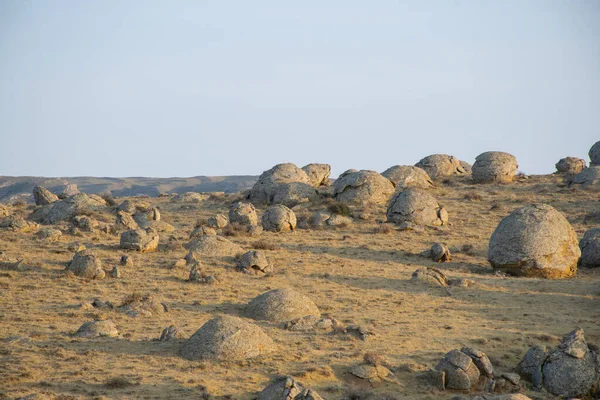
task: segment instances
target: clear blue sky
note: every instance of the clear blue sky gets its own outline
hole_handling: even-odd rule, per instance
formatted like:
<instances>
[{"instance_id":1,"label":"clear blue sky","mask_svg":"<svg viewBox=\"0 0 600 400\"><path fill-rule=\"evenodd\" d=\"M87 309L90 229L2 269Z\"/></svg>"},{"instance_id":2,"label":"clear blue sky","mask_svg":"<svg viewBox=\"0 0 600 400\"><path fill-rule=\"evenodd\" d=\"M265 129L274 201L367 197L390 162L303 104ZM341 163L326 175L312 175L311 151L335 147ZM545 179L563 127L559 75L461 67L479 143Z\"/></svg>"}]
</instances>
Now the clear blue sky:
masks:
<instances>
[{"instance_id":1,"label":"clear blue sky","mask_svg":"<svg viewBox=\"0 0 600 400\"><path fill-rule=\"evenodd\" d=\"M257 174L280 162L293 162L301 166L310 162L330 162L335 176L347 168L382 170L394 164L413 164L430 153L449 153L472 163L477 154L490 150L508 151L516 155L523 172L550 173L561 156L586 157L590 146L600 139L600 0L555 0L274 1L152 1L0 0L0 175L92 176L175 176Z\"/></svg>"}]
</instances>

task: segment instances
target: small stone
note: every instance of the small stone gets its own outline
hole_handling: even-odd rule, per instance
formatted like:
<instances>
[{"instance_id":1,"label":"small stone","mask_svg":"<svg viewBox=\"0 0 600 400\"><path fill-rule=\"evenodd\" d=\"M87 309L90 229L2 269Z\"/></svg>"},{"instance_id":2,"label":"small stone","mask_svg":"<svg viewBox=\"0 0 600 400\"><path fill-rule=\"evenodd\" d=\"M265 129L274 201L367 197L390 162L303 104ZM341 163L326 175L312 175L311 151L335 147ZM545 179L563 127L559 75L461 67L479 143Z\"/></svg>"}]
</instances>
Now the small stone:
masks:
<instances>
[{"instance_id":1,"label":"small stone","mask_svg":"<svg viewBox=\"0 0 600 400\"><path fill-rule=\"evenodd\" d=\"M120 278L121 276L120 270L115 265L111 271L111 276L114 278Z\"/></svg>"},{"instance_id":2,"label":"small stone","mask_svg":"<svg viewBox=\"0 0 600 400\"><path fill-rule=\"evenodd\" d=\"M431 251L431 257L433 261L438 262L445 262L450 261L451 257L450 250L449 250L447 245L443 243L436 243L432 246Z\"/></svg>"},{"instance_id":3,"label":"small stone","mask_svg":"<svg viewBox=\"0 0 600 400\"><path fill-rule=\"evenodd\" d=\"M133 258L127 255L122 255L120 260L120 264L121 266L125 266L132 267L133 265Z\"/></svg>"}]
</instances>

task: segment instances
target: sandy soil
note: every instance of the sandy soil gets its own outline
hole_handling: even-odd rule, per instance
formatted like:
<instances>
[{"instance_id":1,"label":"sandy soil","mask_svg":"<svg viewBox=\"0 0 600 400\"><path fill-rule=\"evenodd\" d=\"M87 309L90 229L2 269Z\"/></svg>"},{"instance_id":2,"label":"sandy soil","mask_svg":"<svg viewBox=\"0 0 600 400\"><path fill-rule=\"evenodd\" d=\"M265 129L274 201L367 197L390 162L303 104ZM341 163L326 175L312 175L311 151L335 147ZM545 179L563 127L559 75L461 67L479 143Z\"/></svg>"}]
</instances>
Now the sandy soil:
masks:
<instances>
[{"instance_id":1,"label":"sandy soil","mask_svg":"<svg viewBox=\"0 0 600 400\"><path fill-rule=\"evenodd\" d=\"M153 399L215 398L251 399L278 375L293 375L327 399L341 399L357 386L349 376L349 368L361 362L366 351L384 355L395 380L365 387L372 393L400 399L450 399L458 393L427 388L418 378L420 372L434 367L447 351L465 346L476 347L488 354L498 372L512 371L531 344L557 345L560 338L578 326L584 329L588 342L600 345L600 271L580 269L575 278L557 281L510 277L494 274L486 259L489 237L501 219L516 208L529 203L548 203L565 214L581 239L585 230L599 225L600 191L566 189L558 176L538 176L509 185L474 185L458 178L431 191L449 211L452 226L414 231L378 230L385 217L385 207L370 207L370 217L343 228L299 229L292 233L263 233L259 238L236 236L229 238L249 250L258 239L280 247L266 252L275 269L273 276L259 277L237 273L232 262L203 260L206 272L220 275L220 284L212 286L186 282L188 268L171 268L187 252L182 246L197 221L227 210L232 197L189 205L170 202L168 197L144 199L160 208L163 220L177 227L175 233L162 235L159 252L143 254L131 253L136 265L122 268L123 277L88 282L64 272L73 255L68 246L81 242L101 257L107 270L118 264L121 254L118 236L101 233L66 234L53 244L36 239L33 233L0 232L0 249L6 259L25 259L25 269L18 272L5 263L0 270L0 398L15 398L32 393L46 392L82 398ZM373 330L375 335L364 341L351 335L283 330L280 325L256 322L279 346L278 353L240 362L191 362L177 356L182 341L158 342L162 329L174 323L190 336L206 321L220 314L241 315L244 304L259 294L278 287L292 287L310 296L325 315ZM98 310L85 305L97 298L119 305L131 293L152 294L171 306L168 314L134 318L118 312ZM472 288L428 288L408 281L413 271L422 266L437 266L449 276L474 280ZM71 336L83 322L101 318L111 319L120 330L120 338L79 339ZM451 263L437 264L418 254L440 240L447 243L454 254ZM533 399L551 399L550 394L524 389ZM298 209L298 215L307 215L319 206ZM28 215L32 209L22 205L13 211Z\"/></svg>"}]
</instances>

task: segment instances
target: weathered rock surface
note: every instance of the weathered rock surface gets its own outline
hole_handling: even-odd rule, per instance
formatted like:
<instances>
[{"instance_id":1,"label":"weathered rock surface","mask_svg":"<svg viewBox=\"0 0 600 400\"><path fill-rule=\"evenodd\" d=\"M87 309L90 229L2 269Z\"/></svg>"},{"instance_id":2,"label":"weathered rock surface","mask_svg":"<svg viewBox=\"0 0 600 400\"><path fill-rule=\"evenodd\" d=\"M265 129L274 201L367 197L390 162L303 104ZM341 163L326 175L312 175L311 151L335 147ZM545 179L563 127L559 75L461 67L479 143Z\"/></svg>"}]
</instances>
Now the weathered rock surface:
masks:
<instances>
[{"instance_id":1,"label":"weathered rock surface","mask_svg":"<svg viewBox=\"0 0 600 400\"><path fill-rule=\"evenodd\" d=\"M141 229L125 231L121 234L120 243L120 249L136 250L142 252L151 252L157 250L159 242L159 235L154 229L150 228L146 229Z\"/></svg>"},{"instance_id":2,"label":"weathered rock surface","mask_svg":"<svg viewBox=\"0 0 600 400\"><path fill-rule=\"evenodd\" d=\"M88 279L103 279L105 276L105 272L102 267L102 263L100 259L89 250L84 250L76 253L70 263L68 264L67 269L76 275Z\"/></svg>"},{"instance_id":3,"label":"weathered rock surface","mask_svg":"<svg viewBox=\"0 0 600 400\"><path fill-rule=\"evenodd\" d=\"M282 183L277 185L269 203L272 204L281 204L289 207L293 207L299 204L303 204L315 200L318 196L317 190L312 186L308 184L299 182L293 182L289 183Z\"/></svg>"},{"instance_id":4,"label":"weathered rock surface","mask_svg":"<svg viewBox=\"0 0 600 400\"><path fill-rule=\"evenodd\" d=\"M420 282L437 286L445 287L448 286L448 280L445 274L439 270L435 268L426 267L418 269L413 273L411 277L411 281Z\"/></svg>"},{"instance_id":5,"label":"weathered rock surface","mask_svg":"<svg viewBox=\"0 0 600 400\"><path fill-rule=\"evenodd\" d=\"M36 205L47 205L59 200L58 196L54 194L47 189L41 186L35 186L33 190L33 194Z\"/></svg>"},{"instance_id":6,"label":"weathered rock surface","mask_svg":"<svg viewBox=\"0 0 600 400\"><path fill-rule=\"evenodd\" d=\"M169 325L171 326L167 327L163 330L159 339L160 342L170 341L184 337L186 335L178 327L174 325Z\"/></svg>"},{"instance_id":7,"label":"weathered rock surface","mask_svg":"<svg viewBox=\"0 0 600 400\"><path fill-rule=\"evenodd\" d=\"M234 243L223 237L214 235L205 235L191 241L191 242L186 245L186 248L198 256L213 257L235 257L239 254L245 253L242 247Z\"/></svg>"},{"instance_id":8,"label":"weathered rock surface","mask_svg":"<svg viewBox=\"0 0 600 400\"><path fill-rule=\"evenodd\" d=\"M567 278L575 274L578 260L581 254L574 229L563 215L549 205L540 204L523 207L516 210L502 220L490 238L488 253L488 259L493 268L498 269L511 275L548 278L553 279Z\"/></svg>"},{"instance_id":9,"label":"weathered rock surface","mask_svg":"<svg viewBox=\"0 0 600 400\"><path fill-rule=\"evenodd\" d=\"M600 166L600 141L598 141L591 147L588 154L590 158L591 162L591 165Z\"/></svg>"},{"instance_id":10,"label":"weathered rock surface","mask_svg":"<svg viewBox=\"0 0 600 400\"><path fill-rule=\"evenodd\" d=\"M387 221L399 224L406 222L416 225L422 225L439 226L448 224L448 215L446 210L442 208L434 197L424 191L417 189L406 189L406 190L396 193L390 202L387 211Z\"/></svg>"},{"instance_id":11,"label":"weathered rock surface","mask_svg":"<svg viewBox=\"0 0 600 400\"><path fill-rule=\"evenodd\" d=\"M483 153L476 157L476 160L472 167L472 177L474 182L479 183L509 183L513 181L518 169L518 164L516 158L512 155L508 153L492 151Z\"/></svg>"},{"instance_id":12,"label":"weathered rock surface","mask_svg":"<svg viewBox=\"0 0 600 400\"><path fill-rule=\"evenodd\" d=\"M450 251L448 247L445 243L436 243L432 246L430 254L433 261L438 262L446 262L451 260L451 256Z\"/></svg>"},{"instance_id":13,"label":"weathered rock surface","mask_svg":"<svg viewBox=\"0 0 600 400\"><path fill-rule=\"evenodd\" d=\"M0 228L9 229L16 232L33 232L38 230L40 226L37 223L25 220L22 216L18 215L10 215L0 220Z\"/></svg>"},{"instance_id":14,"label":"weathered rock surface","mask_svg":"<svg viewBox=\"0 0 600 400\"><path fill-rule=\"evenodd\" d=\"M246 315L253 319L281 323L308 316L320 317L320 312L318 308L312 300L306 296L292 289L287 288L283 289L276 289L262 294L251 301L246 307L245 311Z\"/></svg>"},{"instance_id":15,"label":"weathered rock surface","mask_svg":"<svg viewBox=\"0 0 600 400\"><path fill-rule=\"evenodd\" d=\"M229 221L228 216L227 216L223 214L216 214L208 219L207 223L209 227L211 227L215 229L219 229L223 228L228 225Z\"/></svg>"},{"instance_id":16,"label":"weathered rock surface","mask_svg":"<svg viewBox=\"0 0 600 400\"><path fill-rule=\"evenodd\" d=\"M579 186L584 189L586 189L592 186L596 186L600 185L600 165L594 165L584 169L580 173L568 179L568 187L575 187Z\"/></svg>"},{"instance_id":17,"label":"weathered rock surface","mask_svg":"<svg viewBox=\"0 0 600 400\"><path fill-rule=\"evenodd\" d=\"M579 158L573 157L566 157L559 160L555 165L557 172L568 175L575 175L579 173L586 168L586 164L585 160Z\"/></svg>"},{"instance_id":18,"label":"weathered rock surface","mask_svg":"<svg viewBox=\"0 0 600 400\"><path fill-rule=\"evenodd\" d=\"M309 184L315 187L326 186L330 183L329 179L331 171L331 166L328 164L321 164L311 163L301 168L307 175L309 179Z\"/></svg>"},{"instance_id":19,"label":"weathered rock surface","mask_svg":"<svg viewBox=\"0 0 600 400\"><path fill-rule=\"evenodd\" d=\"M261 220L264 230L277 232L292 231L296 228L297 220L294 211L283 205L279 204L268 207L263 215Z\"/></svg>"},{"instance_id":20,"label":"weathered rock surface","mask_svg":"<svg viewBox=\"0 0 600 400\"><path fill-rule=\"evenodd\" d=\"M265 387L258 396L257 400L295 400L296 396L300 395L304 388L302 387L303 386L291 377L286 377L276 381Z\"/></svg>"},{"instance_id":21,"label":"weathered rock surface","mask_svg":"<svg viewBox=\"0 0 600 400\"><path fill-rule=\"evenodd\" d=\"M33 221L38 222L45 225L58 223L74 217L77 215L87 214L94 211L101 212L108 210L106 206L100 202L82 193L81 193L74 196L61 200L56 201L40 207L33 212L31 217Z\"/></svg>"},{"instance_id":22,"label":"weathered rock surface","mask_svg":"<svg viewBox=\"0 0 600 400\"><path fill-rule=\"evenodd\" d=\"M270 337L265 334L259 327L234 316L222 316L208 321L182 345L180 352L181 356L190 360L216 360L233 361L256 357L275 351L276 346Z\"/></svg>"},{"instance_id":23,"label":"weathered rock surface","mask_svg":"<svg viewBox=\"0 0 600 400\"><path fill-rule=\"evenodd\" d=\"M258 219L254 205L250 203L244 202L237 202L230 207L229 214L229 223L237 223L243 225L255 225L258 223Z\"/></svg>"},{"instance_id":24,"label":"weathered rock surface","mask_svg":"<svg viewBox=\"0 0 600 400\"><path fill-rule=\"evenodd\" d=\"M122 305L116 309L120 312L126 314L131 317L137 317L141 316L146 317L163 314L168 312L168 307L165 303L160 301L155 297L151 295L147 295L129 299Z\"/></svg>"},{"instance_id":25,"label":"weathered rock surface","mask_svg":"<svg viewBox=\"0 0 600 400\"><path fill-rule=\"evenodd\" d=\"M73 336L78 337L85 338L104 337L115 337L119 335L118 329L112 321L108 320L98 320L84 323Z\"/></svg>"},{"instance_id":26,"label":"weathered rock surface","mask_svg":"<svg viewBox=\"0 0 600 400\"><path fill-rule=\"evenodd\" d=\"M407 166L397 165L388 169L381 174L390 180L394 185L397 192L409 188L416 188L427 189L433 187L433 182L427 173L421 168L413 166Z\"/></svg>"},{"instance_id":27,"label":"weathered rock surface","mask_svg":"<svg viewBox=\"0 0 600 400\"><path fill-rule=\"evenodd\" d=\"M466 172L456 157L444 154L433 154L422 159L414 166L421 168L428 174L430 178L434 180L455 175L464 175Z\"/></svg>"},{"instance_id":28,"label":"weathered rock surface","mask_svg":"<svg viewBox=\"0 0 600 400\"><path fill-rule=\"evenodd\" d=\"M477 383L480 376L480 371L469 356L458 350L452 350L444 356L444 357L436 367L435 369L445 373L445 387L458 390L468 390Z\"/></svg>"},{"instance_id":29,"label":"weathered rock surface","mask_svg":"<svg viewBox=\"0 0 600 400\"><path fill-rule=\"evenodd\" d=\"M280 190L279 186L283 184L298 183L311 186L311 180L305 171L290 163L279 164L268 170L263 172L259 177L257 182L250 191L248 198L251 202L258 204L274 204L274 198L276 193Z\"/></svg>"},{"instance_id":30,"label":"weathered rock surface","mask_svg":"<svg viewBox=\"0 0 600 400\"><path fill-rule=\"evenodd\" d=\"M594 228L589 230L585 233L583 238L579 243L581 251L581 255L580 264L585 267L591 268L595 268L600 267L600 228Z\"/></svg>"},{"instance_id":31,"label":"weathered rock surface","mask_svg":"<svg viewBox=\"0 0 600 400\"><path fill-rule=\"evenodd\" d=\"M253 250L247 252L243 254L237 262L236 267L240 270L247 273L267 273L272 271L272 268L268 261L264 251L258 250Z\"/></svg>"},{"instance_id":32,"label":"weathered rock surface","mask_svg":"<svg viewBox=\"0 0 600 400\"><path fill-rule=\"evenodd\" d=\"M391 181L375 171L363 170L359 171L346 173L340 176L334 183L334 198L338 201L345 204L386 203L394 192L394 186Z\"/></svg>"}]
</instances>

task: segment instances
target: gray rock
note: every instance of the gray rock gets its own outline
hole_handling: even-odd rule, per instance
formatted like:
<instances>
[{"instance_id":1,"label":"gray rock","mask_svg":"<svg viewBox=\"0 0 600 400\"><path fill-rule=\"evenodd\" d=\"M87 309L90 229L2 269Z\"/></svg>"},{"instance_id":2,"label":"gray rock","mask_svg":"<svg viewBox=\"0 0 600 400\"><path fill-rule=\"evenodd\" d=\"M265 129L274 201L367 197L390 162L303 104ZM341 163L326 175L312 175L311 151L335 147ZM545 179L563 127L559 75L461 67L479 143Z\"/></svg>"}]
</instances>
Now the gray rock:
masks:
<instances>
[{"instance_id":1,"label":"gray rock","mask_svg":"<svg viewBox=\"0 0 600 400\"><path fill-rule=\"evenodd\" d=\"M338 178L334 184L334 198L341 203L350 204L383 203L387 202L394 191L394 186L391 181L375 171L361 170L361 171L345 173Z\"/></svg>"},{"instance_id":2,"label":"gray rock","mask_svg":"<svg viewBox=\"0 0 600 400\"><path fill-rule=\"evenodd\" d=\"M163 302L162 302L152 295L144 295L146 296L137 297L129 299L122 305L117 308L118 311L132 317L149 317L157 315L161 315L168 312L168 306Z\"/></svg>"},{"instance_id":3,"label":"gray rock","mask_svg":"<svg viewBox=\"0 0 600 400\"><path fill-rule=\"evenodd\" d=\"M316 187L329 185L330 182L329 179L331 171L331 166L328 164L321 164L311 163L301 168L308 175L310 185Z\"/></svg>"},{"instance_id":4,"label":"gray rock","mask_svg":"<svg viewBox=\"0 0 600 400\"><path fill-rule=\"evenodd\" d=\"M258 219L254 205L250 203L244 202L237 202L230 207L229 214L229 223L237 223L243 225L255 225L258 223Z\"/></svg>"},{"instance_id":5,"label":"gray rock","mask_svg":"<svg viewBox=\"0 0 600 400\"><path fill-rule=\"evenodd\" d=\"M295 400L297 395L298 397L303 390L303 386L291 377L286 377L276 381L267 386L258 396L257 400Z\"/></svg>"},{"instance_id":6,"label":"gray rock","mask_svg":"<svg viewBox=\"0 0 600 400\"><path fill-rule=\"evenodd\" d=\"M234 243L223 237L214 235L205 235L193 240L185 246L196 258L201 257L234 257L245 252L242 247Z\"/></svg>"},{"instance_id":7,"label":"gray rock","mask_svg":"<svg viewBox=\"0 0 600 400\"><path fill-rule=\"evenodd\" d=\"M307 203L316 199L318 194L316 189L312 186L308 184L299 182L293 182L289 183L282 183L277 185L273 192L273 194L270 198L270 204L281 204L290 207L294 207L299 204Z\"/></svg>"},{"instance_id":8,"label":"gray rock","mask_svg":"<svg viewBox=\"0 0 600 400\"><path fill-rule=\"evenodd\" d=\"M272 352L276 350L276 346L273 342L259 327L234 316L222 316L208 321L182 345L180 353L183 358L190 360L213 360L234 361L252 358Z\"/></svg>"},{"instance_id":9,"label":"gray rock","mask_svg":"<svg viewBox=\"0 0 600 400\"><path fill-rule=\"evenodd\" d=\"M588 152L591 161L591 165L593 165L600 166L600 141L598 141L590 148L589 153Z\"/></svg>"},{"instance_id":10,"label":"gray rock","mask_svg":"<svg viewBox=\"0 0 600 400\"><path fill-rule=\"evenodd\" d=\"M118 267L115 266L111 271L111 276L114 278L119 278L121 277L121 273Z\"/></svg>"},{"instance_id":11,"label":"gray rock","mask_svg":"<svg viewBox=\"0 0 600 400\"><path fill-rule=\"evenodd\" d=\"M579 173L573 177L568 180L568 187L577 187L577 185L580 185L582 189L586 189L590 187L600 185L600 165L592 165L589 167L584 169Z\"/></svg>"},{"instance_id":12,"label":"gray rock","mask_svg":"<svg viewBox=\"0 0 600 400\"><path fill-rule=\"evenodd\" d=\"M297 221L295 213L287 207L281 204L277 204L269 207L263 215L261 220L263 228L268 231L281 232L288 231L292 231L295 229Z\"/></svg>"},{"instance_id":13,"label":"gray rock","mask_svg":"<svg viewBox=\"0 0 600 400\"><path fill-rule=\"evenodd\" d=\"M448 215L445 209L441 207L435 198L429 194L419 189L406 189L406 190L396 193L390 202L387 211L387 221L401 224L405 222L409 222L414 225L421 225L440 226L448 223Z\"/></svg>"},{"instance_id":14,"label":"gray rock","mask_svg":"<svg viewBox=\"0 0 600 400\"><path fill-rule=\"evenodd\" d=\"M116 224L117 228L123 230L121 229L128 230L135 230L139 228L138 224L131 215L124 211L117 211Z\"/></svg>"},{"instance_id":15,"label":"gray rock","mask_svg":"<svg viewBox=\"0 0 600 400\"><path fill-rule=\"evenodd\" d=\"M59 240L62 236L62 232L60 230L56 229L49 228L45 228L37 232L37 237L48 242L55 242Z\"/></svg>"},{"instance_id":16,"label":"gray rock","mask_svg":"<svg viewBox=\"0 0 600 400\"><path fill-rule=\"evenodd\" d=\"M45 225L54 224L70 219L78 215L87 214L91 212L99 212L108 211L107 207L102 203L82 193L62 200L56 201L38 208L32 213L31 218L34 221Z\"/></svg>"},{"instance_id":17,"label":"gray rock","mask_svg":"<svg viewBox=\"0 0 600 400\"><path fill-rule=\"evenodd\" d=\"M483 153L476 157L476 160L472 167L472 177L474 182L479 183L509 183L513 181L518 169L518 164L516 158L511 154L503 152L496 152L492 151Z\"/></svg>"},{"instance_id":18,"label":"gray rock","mask_svg":"<svg viewBox=\"0 0 600 400\"><path fill-rule=\"evenodd\" d=\"M409 188L415 188L428 189L433 187L433 182L427 173L421 168L413 166L408 166L396 165L385 170L382 175L390 180L394 185L397 192Z\"/></svg>"},{"instance_id":19,"label":"gray rock","mask_svg":"<svg viewBox=\"0 0 600 400\"><path fill-rule=\"evenodd\" d=\"M60 194L59 195L60 198L65 198L73 196L78 194L81 193L76 184L66 184L61 190Z\"/></svg>"},{"instance_id":20,"label":"gray rock","mask_svg":"<svg viewBox=\"0 0 600 400\"><path fill-rule=\"evenodd\" d=\"M539 346L531 347L517 366L516 371L526 380L533 383L535 388L540 388L542 384L542 367L548 357L547 348Z\"/></svg>"},{"instance_id":21,"label":"gray rock","mask_svg":"<svg viewBox=\"0 0 600 400\"><path fill-rule=\"evenodd\" d=\"M332 215L333 214L327 211L315 211L311 216L308 221L310 225L314 227L318 227L323 226L326 222Z\"/></svg>"},{"instance_id":22,"label":"gray rock","mask_svg":"<svg viewBox=\"0 0 600 400\"><path fill-rule=\"evenodd\" d=\"M585 160L579 158L571 157L566 157L559 160L555 165L557 172L562 174L571 175L575 175L579 173L586 168L586 164Z\"/></svg>"},{"instance_id":23,"label":"gray rock","mask_svg":"<svg viewBox=\"0 0 600 400\"><path fill-rule=\"evenodd\" d=\"M33 194L36 205L47 205L59 200L58 196L54 194L47 189L41 186L35 186L33 190Z\"/></svg>"},{"instance_id":24,"label":"gray rock","mask_svg":"<svg viewBox=\"0 0 600 400\"><path fill-rule=\"evenodd\" d=\"M171 341L180 338L184 337L185 335L178 327L174 325L169 325L171 326L167 327L163 330L159 339L160 342Z\"/></svg>"},{"instance_id":25,"label":"gray rock","mask_svg":"<svg viewBox=\"0 0 600 400\"><path fill-rule=\"evenodd\" d=\"M432 260L436 262L446 262L451 260L451 255L450 251L448 247L445 243L435 243L432 247L430 253Z\"/></svg>"},{"instance_id":26,"label":"gray rock","mask_svg":"<svg viewBox=\"0 0 600 400\"><path fill-rule=\"evenodd\" d=\"M257 273L267 273L272 271L272 268L267 259L264 251L258 250L246 251L236 263L236 267L240 270L244 272L256 274Z\"/></svg>"},{"instance_id":27,"label":"gray rock","mask_svg":"<svg viewBox=\"0 0 600 400\"><path fill-rule=\"evenodd\" d=\"M209 226L198 226L190 233L189 238L189 239L193 239L206 235L217 235L217 233L215 229Z\"/></svg>"},{"instance_id":28,"label":"gray rock","mask_svg":"<svg viewBox=\"0 0 600 400\"><path fill-rule=\"evenodd\" d=\"M312 300L306 296L292 289L287 288L283 289L276 289L262 294L251 301L245 308L245 312L248 317L258 320L263 320L280 323L289 321L308 316L320 317L320 312L318 308Z\"/></svg>"},{"instance_id":29,"label":"gray rock","mask_svg":"<svg viewBox=\"0 0 600 400\"><path fill-rule=\"evenodd\" d=\"M105 276L105 272L102 267L102 263L100 259L89 250L83 250L85 251L80 251L75 254L72 260L67 266L67 270L78 276L88 279L103 279Z\"/></svg>"},{"instance_id":30,"label":"gray rock","mask_svg":"<svg viewBox=\"0 0 600 400\"><path fill-rule=\"evenodd\" d=\"M126 255L122 255L120 261L120 265L122 266L126 266L130 267L133 266L133 258L130 256Z\"/></svg>"},{"instance_id":31,"label":"gray rock","mask_svg":"<svg viewBox=\"0 0 600 400\"><path fill-rule=\"evenodd\" d=\"M480 376L480 372L469 356L458 350L452 350L444 356L444 357L436 367L435 370L444 371L445 375L445 386L450 389L463 390L468 390L477 383Z\"/></svg>"},{"instance_id":32,"label":"gray rock","mask_svg":"<svg viewBox=\"0 0 600 400\"><path fill-rule=\"evenodd\" d=\"M353 366L350 370L350 373L356 377L362 379L369 381L370 383L381 382L385 380L392 375L391 371L385 367L381 365L363 364Z\"/></svg>"},{"instance_id":33,"label":"gray rock","mask_svg":"<svg viewBox=\"0 0 600 400\"><path fill-rule=\"evenodd\" d=\"M337 214L333 214L324 222L329 226L339 226L341 227L350 225L353 223L353 219L349 217Z\"/></svg>"},{"instance_id":34,"label":"gray rock","mask_svg":"<svg viewBox=\"0 0 600 400\"><path fill-rule=\"evenodd\" d=\"M461 160L460 159L459 163L467 175L472 173L472 165L465 161Z\"/></svg>"},{"instance_id":35,"label":"gray rock","mask_svg":"<svg viewBox=\"0 0 600 400\"><path fill-rule=\"evenodd\" d=\"M25 220L22 216L18 215L9 215L0 221L0 228L9 229L15 232L24 232L22 233L37 231L39 228L39 224L29 221Z\"/></svg>"},{"instance_id":36,"label":"gray rock","mask_svg":"<svg viewBox=\"0 0 600 400\"><path fill-rule=\"evenodd\" d=\"M488 253L488 259L492 267L512 275L557 279L570 277L575 274L578 260L581 254L574 229L563 215L552 207L542 204L523 207L516 210L502 220L490 238Z\"/></svg>"},{"instance_id":37,"label":"gray rock","mask_svg":"<svg viewBox=\"0 0 600 400\"><path fill-rule=\"evenodd\" d=\"M600 267L600 228L594 228L585 232L583 239L579 243L581 251L580 265L589 268L595 268Z\"/></svg>"},{"instance_id":38,"label":"gray rock","mask_svg":"<svg viewBox=\"0 0 600 400\"><path fill-rule=\"evenodd\" d=\"M311 389L304 389L301 393L294 398L294 400L323 400L323 399L315 390Z\"/></svg>"},{"instance_id":39,"label":"gray rock","mask_svg":"<svg viewBox=\"0 0 600 400\"><path fill-rule=\"evenodd\" d=\"M481 351L473 348L465 347L461 349L461 352L469 356L475 364L475 365L479 370L481 375L486 376L490 378L494 376L494 369L492 364L487 355Z\"/></svg>"},{"instance_id":40,"label":"gray rock","mask_svg":"<svg viewBox=\"0 0 600 400\"><path fill-rule=\"evenodd\" d=\"M129 230L122 233L120 239L120 249L134 250L142 252L151 252L157 250L159 241L159 235L154 229L150 228L146 229Z\"/></svg>"},{"instance_id":41,"label":"gray rock","mask_svg":"<svg viewBox=\"0 0 600 400\"><path fill-rule=\"evenodd\" d=\"M115 325L112 321L108 320L96 320L98 321L87 322L82 325L74 335L76 337L86 338L103 337L115 337L119 335L119 333Z\"/></svg>"},{"instance_id":42,"label":"gray rock","mask_svg":"<svg viewBox=\"0 0 600 400\"><path fill-rule=\"evenodd\" d=\"M466 173L459 161L456 157L444 154L433 154L422 159L414 165L422 169L434 180L455 175L463 175Z\"/></svg>"},{"instance_id":43,"label":"gray rock","mask_svg":"<svg viewBox=\"0 0 600 400\"><path fill-rule=\"evenodd\" d=\"M73 217L73 225L78 228L82 231L87 232L92 232L100 226L100 223L95 219L91 217L83 215L80 215Z\"/></svg>"},{"instance_id":44,"label":"gray rock","mask_svg":"<svg viewBox=\"0 0 600 400\"><path fill-rule=\"evenodd\" d=\"M228 225L229 221L228 217L226 215L222 214L217 214L214 216L209 218L207 222L208 226L213 228L215 229L219 229L223 228Z\"/></svg>"},{"instance_id":45,"label":"gray rock","mask_svg":"<svg viewBox=\"0 0 600 400\"><path fill-rule=\"evenodd\" d=\"M448 286L448 280L445 274L441 271L435 268L424 267L426 268L417 269L411 276L411 281L420 282L437 286L446 287Z\"/></svg>"},{"instance_id":46,"label":"gray rock","mask_svg":"<svg viewBox=\"0 0 600 400\"><path fill-rule=\"evenodd\" d=\"M263 172L259 177L257 182L250 191L248 198L251 202L258 204L274 204L273 199L281 184L298 183L306 184L310 186L311 180L305 171L290 163L279 164L268 170Z\"/></svg>"}]
</instances>

